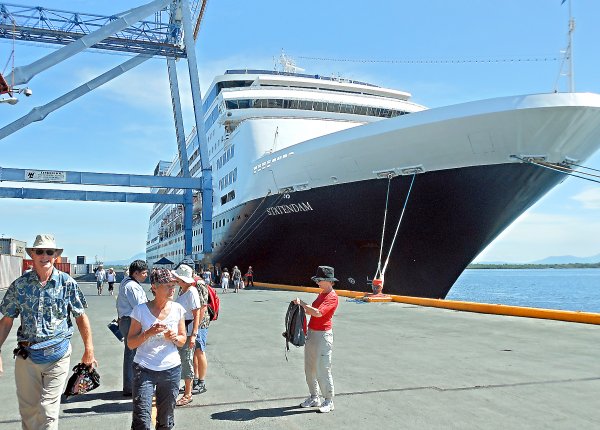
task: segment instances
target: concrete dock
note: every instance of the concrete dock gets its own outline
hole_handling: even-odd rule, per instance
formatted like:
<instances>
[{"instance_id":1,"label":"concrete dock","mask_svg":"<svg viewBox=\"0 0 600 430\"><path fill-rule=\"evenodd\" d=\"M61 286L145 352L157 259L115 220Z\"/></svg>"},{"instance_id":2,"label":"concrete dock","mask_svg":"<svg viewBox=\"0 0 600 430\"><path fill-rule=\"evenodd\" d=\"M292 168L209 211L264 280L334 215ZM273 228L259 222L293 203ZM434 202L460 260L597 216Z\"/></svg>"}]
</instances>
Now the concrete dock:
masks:
<instances>
[{"instance_id":1,"label":"concrete dock","mask_svg":"<svg viewBox=\"0 0 600 430\"><path fill-rule=\"evenodd\" d=\"M292 347L286 363L284 352L283 321L288 302L297 296L312 302L314 294L254 289L221 295L221 317L210 326L207 351L209 362L206 393L194 396L193 403L176 411L176 428L245 429L495 429L551 429L596 428L600 422L600 327L593 325L462 312L397 303L363 303L342 296L334 320L334 341L333 373L336 392L334 413L324 414L296 407L308 395L304 378L302 349ZM130 429L132 400L121 397L122 346L105 325L116 316L114 296L96 296L95 283L79 283L87 298L102 386L89 394L72 398L61 406L60 429ZM0 429L19 429L20 423L14 381L14 362L11 351L16 343L17 320L3 348L4 374L0 379ZM81 337L75 333L71 363L75 366L82 354Z\"/></svg>"}]
</instances>

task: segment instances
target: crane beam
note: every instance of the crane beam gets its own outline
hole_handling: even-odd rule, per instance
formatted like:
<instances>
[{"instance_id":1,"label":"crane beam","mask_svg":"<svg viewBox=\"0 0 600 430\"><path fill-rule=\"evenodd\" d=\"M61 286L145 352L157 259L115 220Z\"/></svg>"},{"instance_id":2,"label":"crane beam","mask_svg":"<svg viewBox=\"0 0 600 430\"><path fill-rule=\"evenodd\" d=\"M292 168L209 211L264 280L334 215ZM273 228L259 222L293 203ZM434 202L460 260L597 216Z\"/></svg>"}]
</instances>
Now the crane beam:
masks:
<instances>
[{"instance_id":1,"label":"crane beam","mask_svg":"<svg viewBox=\"0 0 600 430\"><path fill-rule=\"evenodd\" d=\"M15 85L23 84L28 82L36 75L95 45L97 43L128 27L132 24L165 7L172 0L155 0L147 4L130 10L125 12L109 23L89 33L61 48L39 59L28 65L15 68L12 73L13 75L11 82Z\"/></svg>"},{"instance_id":2,"label":"crane beam","mask_svg":"<svg viewBox=\"0 0 600 430\"><path fill-rule=\"evenodd\" d=\"M121 18L128 12L112 15L102 15L76 12L40 7L23 6L6 3L0 3L0 38L10 39L23 42L44 43L63 45L67 45ZM180 28L169 22L169 14L162 9L155 12L155 20L132 22L124 28L103 40L96 42L91 48L137 54L142 53L152 53L152 55L181 58L186 56L185 51L179 42L182 36ZM167 42L175 35L173 43ZM145 16L151 15L154 11Z\"/></svg>"}]
</instances>

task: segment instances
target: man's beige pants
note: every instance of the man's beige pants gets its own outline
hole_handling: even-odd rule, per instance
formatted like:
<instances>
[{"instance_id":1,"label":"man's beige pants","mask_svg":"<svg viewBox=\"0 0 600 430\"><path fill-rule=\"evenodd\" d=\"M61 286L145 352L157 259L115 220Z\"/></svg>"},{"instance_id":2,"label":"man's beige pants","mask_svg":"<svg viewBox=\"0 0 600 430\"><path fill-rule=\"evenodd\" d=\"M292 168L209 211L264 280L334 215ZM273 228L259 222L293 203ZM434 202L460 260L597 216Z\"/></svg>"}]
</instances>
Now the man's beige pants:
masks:
<instances>
[{"instance_id":1,"label":"man's beige pants","mask_svg":"<svg viewBox=\"0 0 600 430\"><path fill-rule=\"evenodd\" d=\"M36 364L29 358L24 360L20 357L16 357L15 370L15 376L19 406L23 430L58 430L58 420L60 408L60 398L67 378L70 365L71 345L64 357L54 363Z\"/></svg>"}]
</instances>

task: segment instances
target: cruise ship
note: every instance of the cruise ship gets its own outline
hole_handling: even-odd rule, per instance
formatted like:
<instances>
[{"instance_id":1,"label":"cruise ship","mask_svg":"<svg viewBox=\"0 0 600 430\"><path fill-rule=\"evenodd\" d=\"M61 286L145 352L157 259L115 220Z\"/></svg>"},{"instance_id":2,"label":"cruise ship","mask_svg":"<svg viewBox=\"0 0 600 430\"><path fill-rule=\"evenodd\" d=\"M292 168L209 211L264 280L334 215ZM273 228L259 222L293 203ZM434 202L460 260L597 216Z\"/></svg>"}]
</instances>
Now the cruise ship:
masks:
<instances>
[{"instance_id":1,"label":"cruise ship","mask_svg":"<svg viewBox=\"0 0 600 430\"><path fill-rule=\"evenodd\" d=\"M333 265L339 288L370 292L372 279L385 267L384 292L411 296L443 298L466 266L521 214L567 176L554 168L584 162L600 145L600 95L588 93L557 93L504 97L429 109L411 101L410 93L352 80L293 72L258 70L230 70L215 78L204 99L204 123L213 178L213 249L209 263L222 268L253 266L256 281L292 285L311 285L310 279L318 265ZM180 206L156 204L150 217L146 255L151 264L163 257L176 262L184 258L183 210ZM198 263L208 261L203 253L200 194L194 197L193 257ZM200 176L199 140L191 135L186 142L191 175ZM159 162L154 174L179 176L179 161L176 156L171 162Z\"/></svg>"}]
</instances>

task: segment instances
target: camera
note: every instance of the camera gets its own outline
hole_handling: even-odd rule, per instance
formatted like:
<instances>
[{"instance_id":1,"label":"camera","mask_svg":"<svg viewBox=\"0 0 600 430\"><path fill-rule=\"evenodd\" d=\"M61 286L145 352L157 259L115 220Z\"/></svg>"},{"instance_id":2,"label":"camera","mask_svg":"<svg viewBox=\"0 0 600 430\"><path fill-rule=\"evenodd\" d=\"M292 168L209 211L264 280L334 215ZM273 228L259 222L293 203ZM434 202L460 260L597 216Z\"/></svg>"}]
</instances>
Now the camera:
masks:
<instances>
[{"instance_id":1,"label":"camera","mask_svg":"<svg viewBox=\"0 0 600 430\"><path fill-rule=\"evenodd\" d=\"M31 96L33 92L32 91L30 88L25 88L25 90L23 92L26 97L27 97Z\"/></svg>"}]
</instances>

